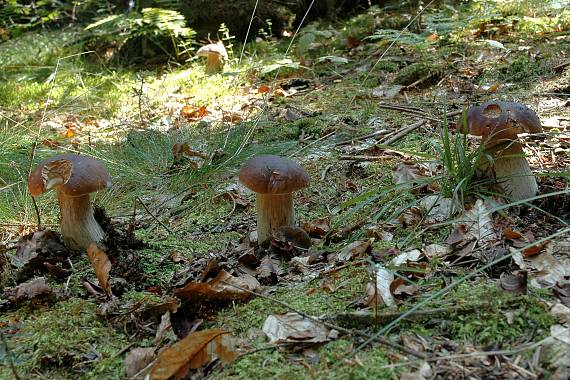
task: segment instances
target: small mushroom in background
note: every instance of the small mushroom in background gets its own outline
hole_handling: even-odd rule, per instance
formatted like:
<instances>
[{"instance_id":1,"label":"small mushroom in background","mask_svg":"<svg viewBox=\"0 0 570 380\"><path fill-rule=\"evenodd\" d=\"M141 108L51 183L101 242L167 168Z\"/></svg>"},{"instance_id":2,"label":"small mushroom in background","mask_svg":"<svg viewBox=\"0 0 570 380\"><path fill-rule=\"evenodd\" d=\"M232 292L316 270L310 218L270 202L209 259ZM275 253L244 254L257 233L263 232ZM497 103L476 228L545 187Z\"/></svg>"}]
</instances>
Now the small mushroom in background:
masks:
<instances>
[{"instance_id":1,"label":"small mushroom in background","mask_svg":"<svg viewBox=\"0 0 570 380\"><path fill-rule=\"evenodd\" d=\"M525 157L525 153L517 135L521 133L541 133L542 129L540 120L534 111L526 106L518 103L499 101L490 101L468 109L467 116L467 129L469 134L483 137L484 150L493 157L491 167L499 184L512 201L518 201L533 197L537 194L538 188L537 182Z\"/></svg>"},{"instance_id":2,"label":"small mushroom in background","mask_svg":"<svg viewBox=\"0 0 570 380\"><path fill-rule=\"evenodd\" d=\"M207 57L207 61L205 71L205 73L209 75L218 73L222 72L224 61L228 59L228 55L226 50L222 42L218 41L217 43L208 44L200 48L197 52L197 56L202 57Z\"/></svg>"},{"instance_id":3,"label":"small mushroom in background","mask_svg":"<svg viewBox=\"0 0 570 380\"><path fill-rule=\"evenodd\" d=\"M247 161L240 170L239 178L241 183L256 193L257 222L258 240L260 245L264 245L269 242L273 233L281 226L295 226L295 216L293 204L293 192L308 186L310 179L307 172L295 161L274 155L264 155L255 157Z\"/></svg>"},{"instance_id":4,"label":"small mushroom in background","mask_svg":"<svg viewBox=\"0 0 570 380\"><path fill-rule=\"evenodd\" d=\"M94 218L94 214L90 199L90 193L110 187L112 183L111 178L106 169L99 161L90 157L71 154L53 156L41 162L28 179L28 187L32 196L36 197L53 188L56 188L60 209L60 230L65 244L68 248L78 250L86 250L88 245L92 242L98 243L104 240L106 234Z\"/></svg>"}]
</instances>

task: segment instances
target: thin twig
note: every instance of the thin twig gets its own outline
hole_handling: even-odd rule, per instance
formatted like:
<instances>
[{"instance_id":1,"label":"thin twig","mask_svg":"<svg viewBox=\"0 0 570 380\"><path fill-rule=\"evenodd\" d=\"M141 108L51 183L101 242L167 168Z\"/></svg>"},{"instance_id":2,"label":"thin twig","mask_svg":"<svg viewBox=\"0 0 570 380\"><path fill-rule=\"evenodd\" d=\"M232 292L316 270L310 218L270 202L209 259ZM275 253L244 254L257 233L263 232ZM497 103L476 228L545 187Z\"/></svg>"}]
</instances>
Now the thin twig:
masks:
<instances>
[{"instance_id":1,"label":"thin twig","mask_svg":"<svg viewBox=\"0 0 570 380\"><path fill-rule=\"evenodd\" d=\"M355 143L353 142L359 141L378 136L382 136L391 133L391 131L390 130L382 129L384 130L380 130L376 131L360 136L338 142L333 145L336 146L340 146Z\"/></svg>"},{"instance_id":2,"label":"thin twig","mask_svg":"<svg viewBox=\"0 0 570 380\"><path fill-rule=\"evenodd\" d=\"M368 161L382 161L388 159L393 159L396 157L392 155L371 156L367 155L342 155L337 158L340 160L346 160L363 162Z\"/></svg>"},{"instance_id":3,"label":"thin twig","mask_svg":"<svg viewBox=\"0 0 570 380\"><path fill-rule=\"evenodd\" d=\"M311 316L282 301L239 286L222 280L224 284L234 287L240 290L265 299L281 305L298 314L316 323L319 323L327 327L351 336L357 335L369 339L373 339L370 335L361 331L348 329L342 327L319 319ZM390 341L382 337L379 336L374 338L379 343L398 350L418 358L424 359L427 358L424 354Z\"/></svg>"},{"instance_id":4,"label":"thin twig","mask_svg":"<svg viewBox=\"0 0 570 380\"><path fill-rule=\"evenodd\" d=\"M386 140L381 142L382 145L388 145L392 144L402 138L416 129L424 125L426 122L425 120L421 120L403 129L395 135L391 137Z\"/></svg>"},{"instance_id":5,"label":"thin twig","mask_svg":"<svg viewBox=\"0 0 570 380\"><path fill-rule=\"evenodd\" d=\"M147 207L140 197L137 196L136 198L141 205L154 220L159 224L166 230L171 234L173 233L172 230L157 218Z\"/></svg>"}]
</instances>

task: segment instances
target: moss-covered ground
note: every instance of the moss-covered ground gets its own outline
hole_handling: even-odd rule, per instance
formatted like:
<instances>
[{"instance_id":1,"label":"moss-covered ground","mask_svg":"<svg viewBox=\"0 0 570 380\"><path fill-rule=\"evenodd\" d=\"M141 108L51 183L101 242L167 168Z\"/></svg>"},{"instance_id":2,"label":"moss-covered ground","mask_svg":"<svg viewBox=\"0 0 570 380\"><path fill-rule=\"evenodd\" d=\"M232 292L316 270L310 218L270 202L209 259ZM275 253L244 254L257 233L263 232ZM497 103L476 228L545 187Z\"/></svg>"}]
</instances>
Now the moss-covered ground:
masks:
<instances>
[{"instance_id":1,"label":"moss-covered ground","mask_svg":"<svg viewBox=\"0 0 570 380\"><path fill-rule=\"evenodd\" d=\"M195 262L211 257L235 264L235 248L255 227L254 195L239 186L237 171L246 160L257 154L277 154L297 159L311 176L311 186L296 193L296 213L300 224L327 217L334 230L355 226L335 239L320 239L313 248L332 256L354 240L367 238L366 227L383 225L394 238L374 241L371 249L387 264L389 249L409 250L444 243L454 227L448 222L426 224L404 223L401 215L418 205L427 188L423 184L414 189L393 184L392 171L399 162L423 163L435 169L429 192L448 188L456 196L463 183L460 160L453 169L442 167L441 151L443 115L488 99L518 100L534 107L542 118L558 122L549 132L566 132L569 66L559 66L570 59L570 12L552 5L522 0L513 2L473 1L466 5L432 5L406 33L399 33L412 17L407 10L374 7L350 19L310 24L301 29L288 56L284 55L292 37L260 40L246 45L243 60L228 62L223 73L207 77L201 60L181 64L125 67L103 63L77 43L84 28L27 32L0 44L0 137L0 290L18 286L17 269L9 264L19 238L36 229L36 213L26 186L29 169L46 157L72 150L103 160L113 179L113 187L94 196L94 202L105 210L116 230L131 228L144 245L118 254L137 272L138 280L116 283L118 311L105 312L83 286L84 278L95 279L87 257L75 256L65 279L47 278L58 296L45 302L26 302L4 309L0 318L0 379L125 379L125 356L131 348L152 346L158 319L136 314L142 305L160 303ZM363 308L366 286L373 276L372 257L337 270L317 266L308 276L292 276L262 289L264 296L218 308L204 315L200 328L222 327L241 339L241 355L233 364L209 366L206 377L220 379L394 379L421 368L422 362L378 343L358 349L365 339L356 333L304 350L285 350L270 345L260 329L268 315L296 310L337 324L336 316ZM552 291L531 289L524 295L512 295L499 289L499 274L487 269L423 306L440 309L476 305L469 313L442 312L420 320L405 320L392 328L385 338L402 344L407 336L421 337L424 351L446 349L450 354L487 350L507 350L548 337L555 320L548 312L548 304L556 299ZM568 170L570 149L565 139L552 137L550 143L530 144L531 167L542 174L539 185L552 191L567 190L540 214L544 224L526 225L525 212L517 208L507 209L501 217L517 230L531 229L538 238L569 227ZM425 262L420 275L401 274L418 288L414 294L398 300L397 309L402 313L457 280L476 272L484 263L475 259L463 265L438 258ZM424 117L429 122L386 147L363 136L384 129L393 134ZM58 231L58 205L49 192L36 199L43 225ZM187 159L175 167L172 146L184 142L193 150L207 154L196 167ZM373 96L378 87L390 88L403 85L395 99ZM461 195L466 204L473 204L481 191L475 184ZM530 369L542 377L551 374L547 357ZM371 324L356 328L369 337L384 327ZM301 64L274 70L284 57ZM121 277L119 263L113 263L111 279ZM379 107L379 103L405 107L405 111ZM208 111L197 116L187 112L202 107ZM366 157L361 161L345 159L350 154ZM161 342L165 345L176 340L172 333ZM521 351L522 358L530 358L533 351ZM294 83L309 84L292 91ZM453 125L457 116L445 120ZM313 42L303 46L302 38Z\"/></svg>"}]
</instances>

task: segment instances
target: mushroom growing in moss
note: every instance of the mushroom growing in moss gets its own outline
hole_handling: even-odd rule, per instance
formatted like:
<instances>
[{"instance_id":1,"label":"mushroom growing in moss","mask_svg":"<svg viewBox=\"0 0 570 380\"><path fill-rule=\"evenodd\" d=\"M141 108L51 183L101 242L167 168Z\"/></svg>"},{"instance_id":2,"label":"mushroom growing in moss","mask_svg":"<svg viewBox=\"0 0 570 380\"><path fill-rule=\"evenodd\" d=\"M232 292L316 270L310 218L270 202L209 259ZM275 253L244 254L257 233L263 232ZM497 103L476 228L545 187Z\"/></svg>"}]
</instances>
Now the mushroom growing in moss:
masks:
<instances>
[{"instance_id":1,"label":"mushroom growing in moss","mask_svg":"<svg viewBox=\"0 0 570 380\"><path fill-rule=\"evenodd\" d=\"M111 178L104 166L97 160L90 157L71 154L53 156L41 162L28 179L28 185L31 195L36 197L53 188L56 188L60 209L60 228L64 242L69 248L77 250L86 250L88 245L92 242L98 243L104 240L105 234L102 228L95 220L89 194L111 186Z\"/></svg>"},{"instance_id":2,"label":"mushroom growing in moss","mask_svg":"<svg viewBox=\"0 0 570 380\"><path fill-rule=\"evenodd\" d=\"M207 57L207 61L205 71L205 73L210 75L222 72L224 61L228 59L228 55L226 50L222 42L218 41L217 43L208 44L200 48L197 52L197 56L202 57Z\"/></svg>"},{"instance_id":3,"label":"mushroom growing in moss","mask_svg":"<svg viewBox=\"0 0 570 380\"><path fill-rule=\"evenodd\" d=\"M256 193L257 221L258 238L259 244L266 244L277 229L282 226L295 226L295 216L293 204L293 192L308 186L310 179L307 172L295 161L274 155L264 155L255 157L246 162L240 171L239 178L244 185Z\"/></svg>"},{"instance_id":4,"label":"mushroom growing in moss","mask_svg":"<svg viewBox=\"0 0 570 380\"><path fill-rule=\"evenodd\" d=\"M538 133L542 132L540 120L534 111L526 106L518 103L499 101L491 101L470 108L467 113L467 126L469 134L483 137L483 142L485 150L493 159L490 165L495 177L502 188L512 201L518 201L535 196L538 190L538 185L526 158L521 144L517 137L519 133Z\"/></svg>"}]
</instances>

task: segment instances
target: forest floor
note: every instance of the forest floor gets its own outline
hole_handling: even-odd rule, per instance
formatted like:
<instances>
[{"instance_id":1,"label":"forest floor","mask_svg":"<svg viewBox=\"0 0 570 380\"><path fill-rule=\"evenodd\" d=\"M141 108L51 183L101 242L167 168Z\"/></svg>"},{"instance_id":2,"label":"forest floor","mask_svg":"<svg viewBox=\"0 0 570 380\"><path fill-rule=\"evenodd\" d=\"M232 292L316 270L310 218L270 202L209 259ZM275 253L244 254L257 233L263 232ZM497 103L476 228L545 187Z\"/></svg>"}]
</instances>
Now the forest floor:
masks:
<instances>
[{"instance_id":1,"label":"forest floor","mask_svg":"<svg viewBox=\"0 0 570 380\"><path fill-rule=\"evenodd\" d=\"M313 24L301 29L288 52L290 38L277 40L269 35L246 46L243 60L235 47L222 74L207 76L199 58L181 66L115 68L95 53L85 53L70 42L81 30L29 32L0 44L0 61L6 69L0 81L0 308L0 378L42 379L113 378L167 378L171 376L224 379L409 379L568 378L570 333L570 14L554 9L527 10L430 8L403 33L413 15L374 8L334 26ZM46 157L73 151L100 159L112 174L113 186L93 196L97 218L109 237L103 249L72 253L61 244L58 232L58 207L54 192L37 197L42 231L27 186L28 172ZM540 189L534 200L511 202L473 168L484 154L480 138L456 132L466 108L490 100L518 101L538 112L544 133L519 136ZM273 154L293 158L309 172L311 184L293 195L298 229L280 232L266 249L255 244L255 195L238 182L239 169L251 156ZM311 247L301 248L304 231L311 236Z\"/></svg>"}]
</instances>

